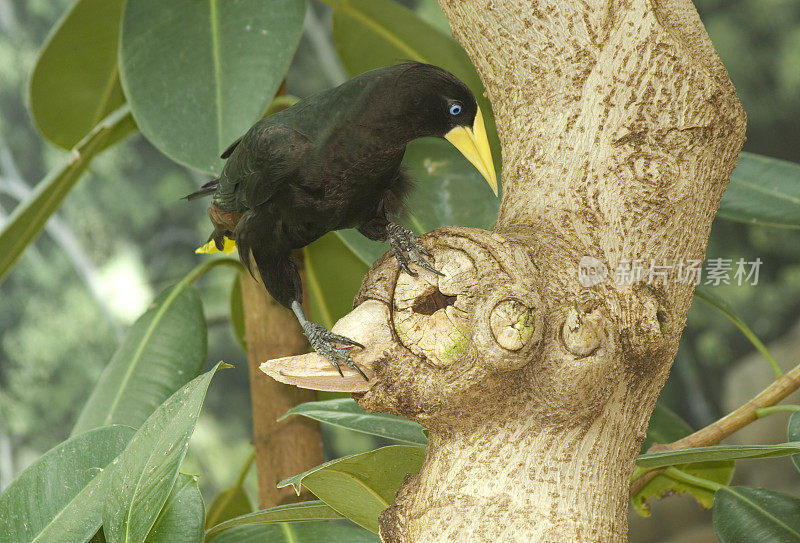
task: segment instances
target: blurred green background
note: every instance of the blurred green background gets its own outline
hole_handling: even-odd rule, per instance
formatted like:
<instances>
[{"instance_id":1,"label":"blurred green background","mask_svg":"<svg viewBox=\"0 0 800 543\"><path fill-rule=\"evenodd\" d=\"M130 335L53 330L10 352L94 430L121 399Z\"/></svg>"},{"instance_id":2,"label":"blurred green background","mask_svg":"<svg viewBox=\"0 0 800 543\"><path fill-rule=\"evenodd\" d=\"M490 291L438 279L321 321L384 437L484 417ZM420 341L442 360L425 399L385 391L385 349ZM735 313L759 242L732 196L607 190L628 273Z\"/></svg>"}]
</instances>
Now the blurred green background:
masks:
<instances>
[{"instance_id":1,"label":"blurred green background","mask_svg":"<svg viewBox=\"0 0 800 543\"><path fill-rule=\"evenodd\" d=\"M204 205L190 204L180 198L195 189L206 177L176 165L138 135L97 158L34 245L28 249L0 288L0 491L35 458L67 437L75 418L125 330L159 291L180 279L199 259L193 249L206 239L209 228ZM800 4L799 0L700 0L694 2L731 76L748 116L747 150L800 163ZM51 27L72 3L68 0L0 0L0 224L46 172L62 161L65 154L42 141L26 109L27 83L37 52ZM200 474L205 495L214 495L232 480L250 451L251 420L245 355L235 340L227 317L231 274L222 272L208 274L200 284L209 326L209 361L226 360L237 369L219 373L211 390L183 470ZM771 372L742 334L717 311L699 302L692 309L676 363L661 398L696 428L710 422L768 382ZM719 221L713 227L708 257L763 259L758 286L715 287L766 343L779 343L775 353L787 367L800 362L800 232ZM346 76L331 43L328 9L310 1L305 33L286 82L291 93L300 97L344 81ZM672 541L665 516L684 507L702 523L696 539L684 533L673 541L709 541L710 523L688 498L657 505L653 518L635 522L631 540ZM325 429L326 456L331 457L373 449L377 443L370 436ZM402 2L442 29L448 24L434 0ZM750 364L758 377L744 379Z\"/></svg>"}]
</instances>

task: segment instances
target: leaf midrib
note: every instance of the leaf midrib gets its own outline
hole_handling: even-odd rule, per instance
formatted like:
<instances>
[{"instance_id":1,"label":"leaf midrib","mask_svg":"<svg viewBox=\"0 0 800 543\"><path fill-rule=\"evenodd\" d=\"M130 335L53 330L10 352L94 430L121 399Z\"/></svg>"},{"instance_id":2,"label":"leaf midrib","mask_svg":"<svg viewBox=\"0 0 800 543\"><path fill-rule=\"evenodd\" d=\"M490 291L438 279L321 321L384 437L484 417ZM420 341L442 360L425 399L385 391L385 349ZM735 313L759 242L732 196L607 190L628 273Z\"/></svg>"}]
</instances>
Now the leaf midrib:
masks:
<instances>
[{"instance_id":1,"label":"leaf midrib","mask_svg":"<svg viewBox=\"0 0 800 543\"><path fill-rule=\"evenodd\" d=\"M13 212L0 234L0 241L14 229L22 215L33 215L9 244L10 248L4 252L12 257L9 261L0 262L0 281L10 270L14 262L18 259L22 252L19 248L27 246L30 242L31 232L43 229L42 217L52 215L54 208L51 203L56 200L62 199L71 186L79 179L85 168L85 164L91 160L113 130L130 116L130 108L125 104L115 111L120 112L118 118L108 125L99 124L87 135L86 139L78 144L72 151L73 155L60 171L54 175L54 181L44 178L40 183L48 183L42 188L42 192L50 191L50 195L44 198L40 204L31 212L31 207L20 207L20 215ZM33 192L31 199L17 205L25 206L38 198L42 194ZM56 181L59 177L63 181Z\"/></svg>"},{"instance_id":2,"label":"leaf midrib","mask_svg":"<svg viewBox=\"0 0 800 543\"><path fill-rule=\"evenodd\" d=\"M780 519L773 515L768 511L746 497L745 495L738 492L733 488L729 487L729 488L724 489L734 495L742 501L752 506L755 511L773 521L787 532L799 538L800 540L800 532L782 522Z\"/></svg>"},{"instance_id":3,"label":"leaf midrib","mask_svg":"<svg viewBox=\"0 0 800 543\"><path fill-rule=\"evenodd\" d=\"M133 374L135 369L140 361L146 347L157 326L161 321L173 302L188 284L185 282L179 282L173 289L163 302L154 316L139 343L132 359L128 366L119 388L104 420L103 425L111 424L111 420L127 386Z\"/></svg>"},{"instance_id":4,"label":"leaf midrib","mask_svg":"<svg viewBox=\"0 0 800 543\"><path fill-rule=\"evenodd\" d=\"M757 184L741 179L737 179L736 184L747 188L757 192L769 195L779 200L784 200L793 204L800 206L800 198L788 194L774 189L770 189L761 185Z\"/></svg>"},{"instance_id":5,"label":"leaf midrib","mask_svg":"<svg viewBox=\"0 0 800 543\"><path fill-rule=\"evenodd\" d=\"M50 529L72 505L92 484L99 484L99 478L103 473L98 473L77 493L69 500L47 524L42 527L31 542L32 543L38 543L43 534Z\"/></svg>"},{"instance_id":6,"label":"leaf midrib","mask_svg":"<svg viewBox=\"0 0 800 543\"><path fill-rule=\"evenodd\" d=\"M219 23L218 19L217 0L209 0L211 40L214 73L215 91L217 130L217 142L218 152L224 148L222 143L223 133L222 103L222 76L221 57L219 33Z\"/></svg>"}]
</instances>

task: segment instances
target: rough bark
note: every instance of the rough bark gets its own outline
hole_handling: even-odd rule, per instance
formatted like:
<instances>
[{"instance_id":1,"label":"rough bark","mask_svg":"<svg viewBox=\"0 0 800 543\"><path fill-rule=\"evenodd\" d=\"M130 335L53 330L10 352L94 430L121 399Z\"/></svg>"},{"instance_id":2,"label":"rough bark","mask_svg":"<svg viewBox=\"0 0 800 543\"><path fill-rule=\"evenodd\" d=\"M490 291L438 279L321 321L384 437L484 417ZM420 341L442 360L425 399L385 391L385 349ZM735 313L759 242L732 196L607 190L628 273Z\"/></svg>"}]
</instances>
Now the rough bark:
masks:
<instances>
[{"instance_id":1,"label":"rough bark","mask_svg":"<svg viewBox=\"0 0 800 543\"><path fill-rule=\"evenodd\" d=\"M308 350L308 345L294 316L268 295L263 286L248 275L242 275L241 282L245 321L248 362L250 380L254 436L260 507L265 508L296 500L297 496L290 488L276 489L277 483L284 478L307 470L323 462L322 445L318 424L302 417L290 417L278 423L277 419L297 404L317 399L314 392L281 384L267 377L258 368L262 362L271 358L303 353Z\"/></svg>"},{"instance_id":2,"label":"rough bark","mask_svg":"<svg viewBox=\"0 0 800 543\"><path fill-rule=\"evenodd\" d=\"M493 106L503 150L503 201L494 232L462 228L442 228L422 238L443 278L421 271L417 278L401 273L393 257L385 256L372 267L355 302L357 308L333 329L368 346L352 353L355 361L372 371L368 390L354 395L364 408L403 415L424 424L431 434L422 471L407 478L392 505L380 516L380 536L390 542L482 541L625 542L630 475L653 408L671 366L692 300L694 281L681 280L682 264L703 259L711 223L745 137L745 114L690 0L440 0L456 36L479 71ZM638 260L644 268L640 276L617 277L628 266L635 272ZM323 377L298 380L312 386L330 380Z\"/></svg>"}]
</instances>

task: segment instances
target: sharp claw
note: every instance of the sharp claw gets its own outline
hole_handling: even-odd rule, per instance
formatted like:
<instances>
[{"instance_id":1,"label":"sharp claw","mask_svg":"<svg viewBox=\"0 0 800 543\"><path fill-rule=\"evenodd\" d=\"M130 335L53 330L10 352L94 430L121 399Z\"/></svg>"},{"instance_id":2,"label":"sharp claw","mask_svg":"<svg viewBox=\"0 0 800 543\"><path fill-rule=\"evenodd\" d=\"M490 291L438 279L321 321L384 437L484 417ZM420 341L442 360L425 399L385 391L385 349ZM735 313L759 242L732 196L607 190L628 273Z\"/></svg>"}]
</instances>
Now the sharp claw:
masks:
<instances>
[{"instance_id":1,"label":"sharp claw","mask_svg":"<svg viewBox=\"0 0 800 543\"><path fill-rule=\"evenodd\" d=\"M336 369L341 376L344 377L341 367L341 363L345 364L356 371L366 380L368 379L361 369L354 363L347 351L333 346L333 343L356 346L364 349L363 345L349 338L336 334L332 333L322 326L314 323L307 322L303 325L304 333L308 338L314 351L325 357Z\"/></svg>"},{"instance_id":2,"label":"sharp claw","mask_svg":"<svg viewBox=\"0 0 800 543\"><path fill-rule=\"evenodd\" d=\"M431 264L426 261L422 259L417 263L421 266L421 267L437 275L444 277L444 274L434 268Z\"/></svg>"},{"instance_id":3,"label":"sharp claw","mask_svg":"<svg viewBox=\"0 0 800 543\"><path fill-rule=\"evenodd\" d=\"M349 360L348 366L355 370L356 372L360 374L362 378L366 381L370 381L367 377L359 367L353 362L348 358L348 362Z\"/></svg>"},{"instance_id":4,"label":"sharp claw","mask_svg":"<svg viewBox=\"0 0 800 543\"><path fill-rule=\"evenodd\" d=\"M347 337L336 334L331 334L331 338L334 342L346 345L355 346L363 349L364 347L363 345Z\"/></svg>"}]
</instances>

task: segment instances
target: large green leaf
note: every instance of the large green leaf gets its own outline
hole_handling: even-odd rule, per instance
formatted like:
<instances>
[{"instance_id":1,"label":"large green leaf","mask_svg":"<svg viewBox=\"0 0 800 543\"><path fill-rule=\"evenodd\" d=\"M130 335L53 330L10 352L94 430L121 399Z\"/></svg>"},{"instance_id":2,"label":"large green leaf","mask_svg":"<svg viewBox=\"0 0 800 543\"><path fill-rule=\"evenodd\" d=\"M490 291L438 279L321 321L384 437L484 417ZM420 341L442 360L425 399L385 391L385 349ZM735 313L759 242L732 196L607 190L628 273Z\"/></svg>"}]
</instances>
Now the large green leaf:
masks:
<instances>
[{"instance_id":1,"label":"large green leaf","mask_svg":"<svg viewBox=\"0 0 800 543\"><path fill-rule=\"evenodd\" d=\"M354 400L347 398L303 403L290 409L283 418L290 415L301 415L325 423L343 428L377 436L413 444L425 445L428 441L422 427L417 423L395 415L368 412L359 407Z\"/></svg>"},{"instance_id":2,"label":"large green leaf","mask_svg":"<svg viewBox=\"0 0 800 543\"><path fill-rule=\"evenodd\" d=\"M293 486L298 493L303 485L337 512L374 533L378 533L378 515L391 504L400 485L407 474L416 473L420 468L424 459L425 449L417 446L389 446L364 453L333 460L296 476L281 481L277 487Z\"/></svg>"},{"instance_id":3,"label":"large green leaf","mask_svg":"<svg viewBox=\"0 0 800 543\"><path fill-rule=\"evenodd\" d=\"M695 295L702 300L717 309L732 321L752 344L765 358L772 368L773 372L777 378L782 375L782 371L778 363L767 348L749 327L733 310L725 301L711 292L711 289L701 286L697 286L695 290Z\"/></svg>"},{"instance_id":4,"label":"large green leaf","mask_svg":"<svg viewBox=\"0 0 800 543\"><path fill-rule=\"evenodd\" d=\"M175 484L154 525L146 539L146 543L173 543L177 542L186 543L202 542L204 534L204 505L196 477L181 474Z\"/></svg>"},{"instance_id":5,"label":"large green leaf","mask_svg":"<svg viewBox=\"0 0 800 543\"><path fill-rule=\"evenodd\" d=\"M342 519L341 515L321 501L308 501L297 503L282 505L239 516L225 521L218 524L206 532L206 539L216 538L229 530L246 526L291 522L329 520Z\"/></svg>"},{"instance_id":6,"label":"large green leaf","mask_svg":"<svg viewBox=\"0 0 800 543\"><path fill-rule=\"evenodd\" d=\"M214 543L340 543L379 543L380 539L375 535L355 525L332 521L311 521L253 526L243 526L229 530L214 538Z\"/></svg>"},{"instance_id":7,"label":"large green leaf","mask_svg":"<svg viewBox=\"0 0 800 543\"><path fill-rule=\"evenodd\" d=\"M123 451L134 433L134 429L123 426L110 426L96 429L71 438L48 451L25 470L0 496L0 541L7 543L35 542L46 543L54 541L83 543L91 538L101 526L103 504L100 474Z\"/></svg>"},{"instance_id":8,"label":"large green leaf","mask_svg":"<svg viewBox=\"0 0 800 543\"><path fill-rule=\"evenodd\" d=\"M703 462L727 460L771 458L785 456L800 453L800 442L789 442L775 445L716 445L712 446L653 452L639 455L637 462L637 467L649 470L667 466Z\"/></svg>"},{"instance_id":9,"label":"large green leaf","mask_svg":"<svg viewBox=\"0 0 800 543\"><path fill-rule=\"evenodd\" d=\"M182 282L160 294L152 305L133 325L106 368L80 415L73 432L77 434L90 428L115 423L124 424L138 428L156 408L177 390L200 373L206 357L206 325L201 301L197 289Z\"/></svg>"},{"instance_id":10,"label":"large green leaf","mask_svg":"<svg viewBox=\"0 0 800 543\"><path fill-rule=\"evenodd\" d=\"M208 529L233 518L253 512L253 507L245 490L241 484L237 484L219 493L209 507L206 519L206 528Z\"/></svg>"},{"instance_id":11,"label":"large green leaf","mask_svg":"<svg viewBox=\"0 0 800 543\"><path fill-rule=\"evenodd\" d=\"M107 538L117 543L142 543L153 526L174 485L210 381L222 363L218 363L213 369L199 376L177 391L152 413L135 434L127 448L119 457L105 478L103 485L106 497L103 518L104 531Z\"/></svg>"},{"instance_id":12,"label":"large green leaf","mask_svg":"<svg viewBox=\"0 0 800 543\"><path fill-rule=\"evenodd\" d=\"M110 115L99 124L74 148L65 164L49 173L43 180L38 183L30 197L15 208L0 234L0 282L4 278L26 247L38 236L49 218L59 206L96 154L106 147L109 142L118 139L120 134L129 132L134 125L129 109L126 104Z\"/></svg>"},{"instance_id":13,"label":"large green leaf","mask_svg":"<svg viewBox=\"0 0 800 543\"><path fill-rule=\"evenodd\" d=\"M219 173L221 166L220 153L245 132L265 111L286 73L302 33L305 8L304 0L128 0L123 15L120 52L120 70L122 85L140 130L161 151L178 162L211 173Z\"/></svg>"},{"instance_id":14,"label":"large green leaf","mask_svg":"<svg viewBox=\"0 0 800 543\"><path fill-rule=\"evenodd\" d=\"M800 411L796 411L790 416L787 429L787 441L800 441ZM796 454L792 456L792 460L796 468L800 471L800 454Z\"/></svg>"},{"instance_id":15,"label":"large green leaf","mask_svg":"<svg viewBox=\"0 0 800 543\"><path fill-rule=\"evenodd\" d=\"M353 300L360 287L362 279L368 268L335 234L329 233L303 249L307 288L310 299L311 313L313 319L330 329L337 320L353 309Z\"/></svg>"},{"instance_id":16,"label":"large green leaf","mask_svg":"<svg viewBox=\"0 0 800 543\"><path fill-rule=\"evenodd\" d=\"M721 488L716 492L714 508L713 523L715 531L720 543L753 543L757 542L782 543L800 543L800 499L781 493L758 488L735 486Z\"/></svg>"},{"instance_id":17,"label":"large green leaf","mask_svg":"<svg viewBox=\"0 0 800 543\"><path fill-rule=\"evenodd\" d=\"M714 491L676 479L664 473L660 473L648 482L631 497L631 502L636 512L642 516L650 516L650 511L647 501L652 498L659 498L675 493L692 495L704 508L709 508L713 505ZM675 413L661 404L657 404L651 417L645 441L641 452L645 452L655 443L666 444L680 439L691 433L691 427ZM721 484L729 484L736 466L733 460L725 460L682 465L677 467L683 472L695 477Z\"/></svg>"},{"instance_id":18,"label":"large green leaf","mask_svg":"<svg viewBox=\"0 0 800 543\"><path fill-rule=\"evenodd\" d=\"M730 183L721 201L718 216L724 218L742 222L789 228L800 228L800 165L790 162L750 153L742 152L732 174Z\"/></svg>"},{"instance_id":19,"label":"large green leaf","mask_svg":"<svg viewBox=\"0 0 800 543\"><path fill-rule=\"evenodd\" d=\"M455 40L435 27L430 25L412 11L391 0L322 0L334 9L333 22L333 39L342 62L350 75L354 76L368 70L409 60L435 64L449 71L463 81L473 92L483 113L495 164L499 166L501 158L494 118L490 103L484 96L483 86L466 53Z\"/></svg>"},{"instance_id":20,"label":"large green leaf","mask_svg":"<svg viewBox=\"0 0 800 543\"><path fill-rule=\"evenodd\" d=\"M124 0L78 0L54 28L43 47L31 76L29 92L31 113L38 128L47 139L66 149L71 149L105 117L124 104L125 100L119 81L117 62L117 48L119 29ZM125 126L130 130L135 126L131 123Z\"/></svg>"},{"instance_id":21,"label":"large green leaf","mask_svg":"<svg viewBox=\"0 0 800 543\"><path fill-rule=\"evenodd\" d=\"M412 142L408 147L403 161L415 183L415 188L408 199L405 215L399 221L416 233L421 234L443 226L466 226L487 229L493 227L499 208L499 202L478 172L449 142L435 138L425 138ZM354 253L364 262L369 265L388 249L388 244L370 241L354 229L336 232Z\"/></svg>"},{"instance_id":22,"label":"large green leaf","mask_svg":"<svg viewBox=\"0 0 800 543\"><path fill-rule=\"evenodd\" d=\"M695 498L703 508L707 509L713 506L715 492L708 488L694 485L686 481L676 479L665 473L660 473L648 482L635 494L631 498L631 503L638 515L646 517L650 516L650 510L647 500L654 498L660 498L674 494L688 494ZM735 463L732 459L725 461L703 462L676 466L685 474L718 484L726 485L730 483L735 469Z\"/></svg>"}]
</instances>

